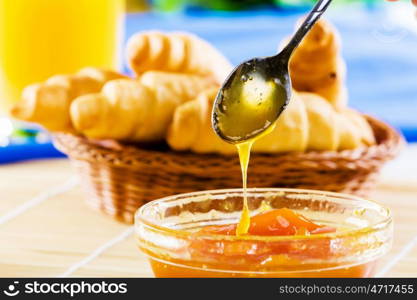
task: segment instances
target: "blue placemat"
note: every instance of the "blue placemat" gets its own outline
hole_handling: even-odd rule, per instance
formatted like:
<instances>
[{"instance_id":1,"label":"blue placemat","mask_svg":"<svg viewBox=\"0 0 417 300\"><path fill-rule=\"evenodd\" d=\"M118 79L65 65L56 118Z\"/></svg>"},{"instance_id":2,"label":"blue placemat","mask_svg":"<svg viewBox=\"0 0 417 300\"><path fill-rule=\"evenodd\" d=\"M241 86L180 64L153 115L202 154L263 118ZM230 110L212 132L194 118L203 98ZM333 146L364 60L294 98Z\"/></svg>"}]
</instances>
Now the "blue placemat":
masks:
<instances>
[{"instance_id":1,"label":"blue placemat","mask_svg":"<svg viewBox=\"0 0 417 300\"><path fill-rule=\"evenodd\" d=\"M383 119L400 129L409 141L417 141L417 33L403 24L392 19L384 7L347 7L331 9L327 15L341 32L343 43L343 55L347 62L348 68L347 84L350 92L350 106ZM208 40L217 47L235 64L252 57L271 55L277 50L277 46L282 39L292 33L296 21L303 13L270 10L251 12L200 12L189 14L166 15L158 13L133 14L128 16L126 39L137 31L149 29L172 30L185 30L193 32ZM399 7L390 6L395 10ZM417 21L413 25L417 28Z\"/></svg>"},{"instance_id":2,"label":"blue placemat","mask_svg":"<svg viewBox=\"0 0 417 300\"><path fill-rule=\"evenodd\" d=\"M16 162L24 160L28 160L48 158L55 158L64 157L66 156L54 148L51 142L43 143L38 143L31 141L21 144L12 144L5 147L0 147L0 164Z\"/></svg>"}]
</instances>

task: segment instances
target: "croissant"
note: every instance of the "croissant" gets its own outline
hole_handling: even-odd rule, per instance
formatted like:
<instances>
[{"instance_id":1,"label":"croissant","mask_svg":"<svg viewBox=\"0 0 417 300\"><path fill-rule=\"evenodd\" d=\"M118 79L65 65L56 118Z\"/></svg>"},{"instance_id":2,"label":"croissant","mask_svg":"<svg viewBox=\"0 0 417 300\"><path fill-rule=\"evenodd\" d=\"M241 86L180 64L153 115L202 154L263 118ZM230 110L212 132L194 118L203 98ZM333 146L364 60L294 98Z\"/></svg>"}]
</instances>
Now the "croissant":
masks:
<instances>
[{"instance_id":1,"label":"croissant","mask_svg":"<svg viewBox=\"0 0 417 300\"><path fill-rule=\"evenodd\" d=\"M223 82L232 69L232 66L226 58L216 49L211 44L192 34L179 32L165 33L154 31L145 31L135 35L128 40L127 51L127 59L132 70L138 75L150 70L154 70L194 74L213 77L219 84Z\"/></svg>"},{"instance_id":2,"label":"croissant","mask_svg":"<svg viewBox=\"0 0 417 300\"><path fill-rule=\"evenodd\" d=\"M200 76L151 71L146 73L139 79L124 79L107 82L100 93L84 95L74 100L71 106L71 120L76 130L87 137L99 139L112 139L141 142L154 142L163 140L175 109L179 105L194 98L202 91L214 85L214 82Z\"/></svg>"},{"instance_id":3,"label":"croissant","mask_svg":"<svg viewBox=\"0 0 417 300\"><path fill-rule=\"evenodd\" d=\"M300 91L318 94L325 98L337 108L345 107L347 103L347 89L345 83L346 69L346 65L340 53L340 39L337 30L329 23L322 19L317 23L307 35L293 54L289 66L293 86L295 90Z\"/></svg>"},{"instance_id":4,"label":"croissant","mask_svg":"<svg viewBox=\"0 0 417 300\"><path fill-rule=\"evenodd\" d=\"M211 124L211 115L213 103L217 93L217 89L210 89L203 92L194 100L179 106L175 111L171 125L169 127L167 135L167 142L173 150L183 151L188 150L198 153L236 153L236 147L223 141L215 134Z\"/></svg>"},{"instance_id":5,"label":"croissant","mask_svg":"<svg viewBox=\"0 0 417 300\"><path fill-rule=\"evenodd\" d=\"M73 75L57 75L50 78L43 83L39 83L31 85L25 88L22 95L22 100L15 105L11 110L11 115L17 119L25 121L38 123L47 129L53 131L74 131L69 116L69 108L72 100L81 95L98 92L107 81L119 78L123 78L124 76L115 72L111 71L94 68L86 68Z\"/></svg>"},{"instance_id":6,"label":"croissant","mask_svg":"<svg viewBox=\"0 0 417 300\"><path fill-rule=\"evenodd\" d=\"M364 118L359 114L349 109L337 110L322 97L315 94L294 92L291 100L287 108L277 121L274 130L269 134L259 139L252 148L256 152L270 153L314 150L338 150L353 149L365 145L369 145L375 142L372 130ZM236 152L235 147L223 141L215 135L211 127L211 108L216 94L216 90L210 90L203 93L196 99L179 106L176 110L171 124L168 130L167 141L172 149L180 151L190 150L197 153L214 153L231 154Z\"/></svg>"}]
</instances>

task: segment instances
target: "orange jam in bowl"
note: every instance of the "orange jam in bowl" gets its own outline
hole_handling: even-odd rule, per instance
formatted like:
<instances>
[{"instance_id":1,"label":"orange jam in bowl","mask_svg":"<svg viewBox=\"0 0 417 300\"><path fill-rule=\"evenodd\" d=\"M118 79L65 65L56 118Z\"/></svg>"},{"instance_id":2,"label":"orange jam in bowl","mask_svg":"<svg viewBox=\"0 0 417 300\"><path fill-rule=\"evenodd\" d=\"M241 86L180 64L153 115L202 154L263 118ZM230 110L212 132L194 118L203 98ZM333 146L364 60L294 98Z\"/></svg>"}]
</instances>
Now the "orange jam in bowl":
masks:
<instances>
[{"instance_id":1,"label":"orange jam in bowl","mask_svg":"<svg viewBox=\"0 0 417 300\"><path fill-rule=\"evenodd\" d=\"M392 221L389 210L376 203L353 196L319 191L270 188L272 189L248 189L247 193L252 225L247 235L235 235L236 225L239 221L243 200L243 193L242 189L208 191L178 195L150 202L139 209L135 218L135 228L138 245L141 250L149 259L151 266L156 277L360 277L372 277L375 273L378 260L390 249L392 241Z\"/></svg>"}]
</instances>

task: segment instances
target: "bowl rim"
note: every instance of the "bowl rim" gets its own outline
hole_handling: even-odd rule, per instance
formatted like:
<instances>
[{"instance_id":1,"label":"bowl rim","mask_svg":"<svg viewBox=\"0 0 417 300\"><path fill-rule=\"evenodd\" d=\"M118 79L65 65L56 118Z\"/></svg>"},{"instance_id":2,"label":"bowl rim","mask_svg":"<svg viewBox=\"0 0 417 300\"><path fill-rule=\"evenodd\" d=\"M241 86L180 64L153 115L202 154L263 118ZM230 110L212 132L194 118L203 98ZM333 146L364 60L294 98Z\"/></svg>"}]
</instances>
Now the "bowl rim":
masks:
<instances>
[{"instance_id":1,"label":"bowl rim","mask_svg":"<svg viewBox=\"0 0 417 300\"><path fill-rule=\"evenodd\" d=\"M281 193L311 195L322 197L327 197L338 198L345 201L357 201L368 204L368 207L372 207L381 212L383 219L363 227L341 231L304 236L263 236L251 235L245 236L227 235L202 233L170 228L166 226L162 226L151 221L147 217L143 215L143 212L150 207L166 202L174 202L186 198L206 196L212 196L218 194L224 194L224 195L236 193L243 194L243 188L238 188L234 189L222 189L202 191L179 194L165 197L149 202L142 206L136 211L134 219L135 223L134 225L135 229L141 224L147 228L152 230L180 238L186 238L190 237L204 239L234 241L247 241L272 242L289 241L293 242L311 240L344 238L352 236L361 236L382 230L393 223L392 214L390 209L375 201L362 198L354 195L332 192L316 190L284 188L247 188L248 195L255 193Z\"/></svg>"}]
</instances>

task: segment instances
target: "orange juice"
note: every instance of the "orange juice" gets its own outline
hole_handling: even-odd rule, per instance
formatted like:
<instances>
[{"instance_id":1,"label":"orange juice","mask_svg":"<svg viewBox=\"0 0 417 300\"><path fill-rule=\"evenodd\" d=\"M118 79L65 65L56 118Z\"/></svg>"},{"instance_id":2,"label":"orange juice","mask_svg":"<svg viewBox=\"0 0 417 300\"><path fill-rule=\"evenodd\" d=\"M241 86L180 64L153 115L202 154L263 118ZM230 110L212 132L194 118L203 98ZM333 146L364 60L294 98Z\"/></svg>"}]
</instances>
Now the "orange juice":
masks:
<instances>
[{"instance_id":1,"label":"orange juice","mask_svg":"<svg viewBox=\"0 0 417 300\"><path fill-rule=\"evenodd\" d=\"M42 81L52 75L62 73L72 73L85 66L103 67L116 69L119 65L119 49L121 42L124 11L124 0L0 0L0 112L4 113L15 102L19 100L22 89L27 85L36 82Z\"/></svg>"}]
</instances>

